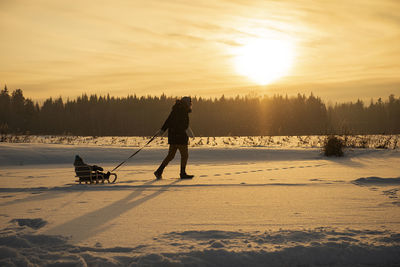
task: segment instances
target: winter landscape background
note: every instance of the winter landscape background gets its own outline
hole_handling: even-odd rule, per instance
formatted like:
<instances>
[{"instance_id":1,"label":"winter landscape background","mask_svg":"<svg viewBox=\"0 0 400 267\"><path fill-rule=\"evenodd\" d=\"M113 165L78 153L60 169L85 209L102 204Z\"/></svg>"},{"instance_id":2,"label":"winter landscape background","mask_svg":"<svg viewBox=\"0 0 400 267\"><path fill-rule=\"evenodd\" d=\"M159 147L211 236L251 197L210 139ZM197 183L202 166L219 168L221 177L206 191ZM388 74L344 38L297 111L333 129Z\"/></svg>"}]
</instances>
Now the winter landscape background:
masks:
<instances>
[{"instance_id":1,"label":"winter landscape background","mask_svg":"<svg viewBox=\"0 0 400 267\"><path fill-rule=\"evenodd\" d=\"M400 134L400 97L392 94L384 98L372 99L368 102L359 99L355 101L339 102L325 101L311 93L310 95L300 94L293 96L277 94L273 96L252 94L229 97L192 97L193 111L190 115L190 124L196 136L211 137L216 136L315 135L338 134ZM75 99L66 99L49 97L42 101L37 101L25 97L21 89L16 89L10 92L6 86L0 92L0 135L13 134L104 136L151 136L159 129L170 112L173 105L178 98L163 94L159 96L149 95L145 96L129 95L125 97L116 97L108 95L88 95L84 93Z\"/></svg>"},{"instance_id":2,"label":"winter landscape background","mask_svg":"<svg viewBox=\"0 0 400 267\"><path fill-rule=\"evenodd\" d=\"M0 144L0 183L1 211L0 218L1 232L0 245L1 265L108 266L128 265L133 266L160 265L171 266L397 266L400 262L400 215L399 210L400 170L399 135L342 136L348 145L343 158L323 157L321 150L325 136L235 137L195 138L190 145L189 171L197 176L194 180L179 181L179 155L166 170L162 181L154 181L153 172L167 152L167 138L158 138L118 170L118 181L114 184L77 185L72 165L74 156L79 153L88 164L96 164L110 170L147 142L149 137L7 136Z\"/></svg>"},{"instance_id":3,"label":"winter landscape background","mask_svg":"<svg viewBox=\"0 0 400 267\"><path fill-rule=\"evenodd\" d=\"M344 0L326 1L304 0L219 0L184 1L136 0L99 1L95 0L0 0L0 266L301 266L400 266L400 95L400 0ZM162 180L155 180L154 172L168 152L167 136L160 136L117 170L118 182L111 184L77 184L73 164L77 154L87 163L102 166L107 172L145 145L159 131L175 104L182 117L175 123L187 130L187 112L191 107L190 126L195 137L190 139L187 174L182 163L182 177L195 176L193 180L180 180L180 153L165 170ZM171 128L180 143L185 143L186 135Z\"/></svg>"}]
</instances>

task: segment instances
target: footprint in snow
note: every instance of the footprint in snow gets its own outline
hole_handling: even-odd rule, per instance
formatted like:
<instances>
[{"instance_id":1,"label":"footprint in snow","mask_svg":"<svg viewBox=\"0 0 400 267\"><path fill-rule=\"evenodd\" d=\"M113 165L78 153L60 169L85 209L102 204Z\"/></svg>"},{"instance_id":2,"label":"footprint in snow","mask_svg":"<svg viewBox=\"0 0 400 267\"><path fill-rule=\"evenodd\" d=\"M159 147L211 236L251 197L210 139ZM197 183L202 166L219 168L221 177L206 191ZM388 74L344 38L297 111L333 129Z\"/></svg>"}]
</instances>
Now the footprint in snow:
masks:
<instances>
[{"instance_id":1,"label":"footprint in snow","mask_svg":"<svg viewBox=\"0 0 400 267\"><path fill-rule=\"evenodd\" d=\"M33 229L39 229L46 225L47 223L48 222L40 218L36 218L38 219L14 219L9 222L16 223L20 226L25 226L29 227Z\"/></svg>"}]
</instances>

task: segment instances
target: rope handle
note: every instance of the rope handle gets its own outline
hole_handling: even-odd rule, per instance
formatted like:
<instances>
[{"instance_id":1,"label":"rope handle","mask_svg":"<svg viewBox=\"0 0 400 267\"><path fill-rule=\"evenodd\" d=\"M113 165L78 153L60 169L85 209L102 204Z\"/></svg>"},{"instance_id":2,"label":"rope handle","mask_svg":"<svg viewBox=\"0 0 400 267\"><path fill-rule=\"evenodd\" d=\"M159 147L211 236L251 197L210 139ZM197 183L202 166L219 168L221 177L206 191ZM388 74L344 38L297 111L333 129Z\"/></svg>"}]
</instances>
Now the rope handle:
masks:
<instances>
[{"instance_id":1,"label":"rope handle","mask_svg":"<svg viewBox=\"0 0 400 267\"><path fill-rule=\"evenodd\" d=\"M130 159L138 153L144 148L152 142L159 134L161 130L159 130L145 145L131 155L125 160L118 165L112 170L110 171L113 172L116 170Z\"/></svg>"}]
</instances>

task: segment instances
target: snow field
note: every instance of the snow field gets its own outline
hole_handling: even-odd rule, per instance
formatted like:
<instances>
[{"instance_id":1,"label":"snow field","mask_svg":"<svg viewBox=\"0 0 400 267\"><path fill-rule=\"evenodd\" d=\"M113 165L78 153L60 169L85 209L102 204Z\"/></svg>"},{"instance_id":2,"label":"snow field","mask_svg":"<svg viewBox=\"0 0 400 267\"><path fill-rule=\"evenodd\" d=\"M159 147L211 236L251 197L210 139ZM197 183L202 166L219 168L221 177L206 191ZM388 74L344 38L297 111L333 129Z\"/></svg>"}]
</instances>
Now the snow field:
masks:
<instances>
[{"instance_id":1,"label":"snow field","mask_svg":"<svg viewBox=\"0 0 400 267\"><path fill-rule=\"evenodd\" d=\"M400 155L398 150L360 149L348 150L344 158L324 158L318 148L234 147L209 147L191 148L188 171L196 175L194 180L179 180L179 154L165 172L163 181L155 181L152 173L166 154L166 147L148 147L119 171L117 184L76 185L72 163L75 154L80 154L89 164L97 164L110 169L134 152L135 148L122 147L118 145L110 146L3 143L0 147L0 266L42 265L105 266L364 266L396 266L400 264L400 215L399 211L400 171Z\"/></svg>"}]
</instances>

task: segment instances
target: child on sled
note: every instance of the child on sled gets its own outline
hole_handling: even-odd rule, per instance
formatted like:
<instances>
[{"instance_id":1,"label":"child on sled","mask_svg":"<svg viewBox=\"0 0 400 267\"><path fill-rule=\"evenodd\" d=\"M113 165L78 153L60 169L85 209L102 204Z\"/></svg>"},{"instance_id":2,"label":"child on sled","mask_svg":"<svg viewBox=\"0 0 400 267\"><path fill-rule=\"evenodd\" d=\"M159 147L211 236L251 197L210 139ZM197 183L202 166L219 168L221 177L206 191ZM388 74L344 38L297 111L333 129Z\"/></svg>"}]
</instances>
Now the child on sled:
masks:
<instances>
[{"instance_id":1,"label":"child on sled","mask_svg":"<svg viewBox=\"0 0 400 267\"><path fill-rule=\"evenodd\" d=\"M106 180L110 183L109 179L111 174L110 172L104 173L102 167L95 165L89 165L85 163L84 162L82 158L78 155L76 155L75 158L74 164L76 175L79 179L79 183L83 182L88 183L88 182L93 183L94 181L97 183L101 180L103 184L105 179ZM112 174L115 176L115 180L116 178L116 174Z\"/></svg>"}]
</instances>

